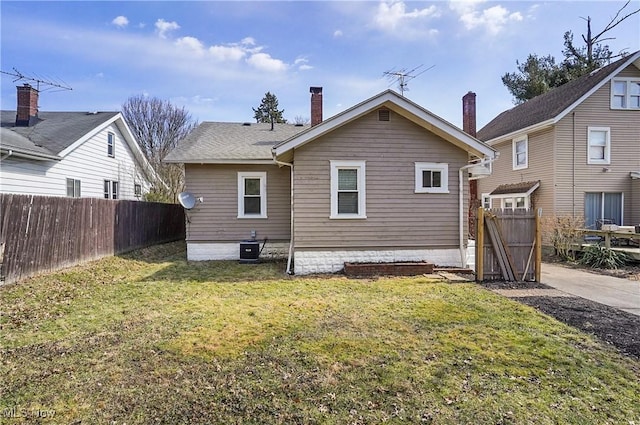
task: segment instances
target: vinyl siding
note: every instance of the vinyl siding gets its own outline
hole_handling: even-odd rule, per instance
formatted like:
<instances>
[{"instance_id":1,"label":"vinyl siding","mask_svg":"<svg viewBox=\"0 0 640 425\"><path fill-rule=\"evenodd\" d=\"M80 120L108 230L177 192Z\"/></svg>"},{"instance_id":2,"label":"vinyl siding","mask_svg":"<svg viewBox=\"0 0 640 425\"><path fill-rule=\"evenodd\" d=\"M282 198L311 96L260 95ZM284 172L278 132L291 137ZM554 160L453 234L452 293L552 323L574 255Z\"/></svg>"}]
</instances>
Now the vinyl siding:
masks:
<instances>
[{"instance_id":1,"label":"vinyl siding","mask_svg":"<svg viewBox=\"0 0 640 425\"><path fill-rule=\"evenodd\" d=\"M247 165L203 165L185 164L186 190L203 199L202 203L197 202L195 208L187 212L189 222L187 226L187 242L211 242L240 241L250 238L252 229L256 231L258 239L268 238L273 241L290 239L290 167ZM238 218L238 171L267 171L267 219Z\"/></svg>"},{"instance_id":2,"label":"vinyl siding","mask_svg":"<svg viewBox=\"0 0 640 425\"><path fill-rule=\"evenodd\" d=\"M622 192L624 197L624 225L629 224L632 216L631 203L631 185L630 172L640 170L640 110L610 110L610 94L611 86L610 82L602 87L556 124L557 133L556 204L558 212L571 213L574 209L577 215L584 215L584 192ZM611 148L609 165L595 164L587 164L587 130L589 126L610 127ZM622 71L618 76L627 77L640 77L640 70L631 66ZM572 175L575 166L575 194L572 190ZM573 140L575 130L575 151ZM610 172L603 172L606 167Z\"/></svg>"},{"instance_id":3,"label":"vinyl siding","mask_svg":"<svg viewBox=\"0 0 640 425\"><path fill-rule=\"evenodd\" d=\"M16 193L32 195L55 196L66 196L66 178L81 180L81 197L104 197L104 180L114 180L119 182L119 199L135 200L134 191L134 183L142 184L143 188L147 188L148 184L142 175L130 149L116 125L111 124L68 154L61 161L37 161L13 157L8 157L2 161L0 169L0 193ZM115 135L115 157L108 157L107 152L107 135L110 131Z\"/></svg>"},{"instance_id":4,"label":"vinyl siding","mask_svg":"<svg viewBox=\"0 0 640 425\"><path fill-rule=\"evenodd\" d=\"M393 112L388 122L378 122L377 110L295 150L294 192L295 196L295 249L356 249L449 248L458 247L458 168L467 163L467 153ZM330 160L366 160L366 219L330 219ZM415 193L415 162L444 162L449 164L448 172L449 194ZM467 198L468 185L465 181L465 203Z\"/></svg>"},{"instance_id":5,"label":"vinyl siding","mask_svg":"<svg viewBox=\"0 0 640 425\"><path fill-rule=\"evenodd\" d=\"M553 189L555 185L554 174L554 128L548 128L528 135L528 168L524 169L513 170L513 162L512 157L513 151L511 139L494 146L499 152L499 158L492 165L492 175L478 180L478 190L479 196L486 193L490 193L500 185L540 180L540 186L533 194L534 208L543 208L543 214L551 214L554 208Z\"/></svg>"}]
</instances>

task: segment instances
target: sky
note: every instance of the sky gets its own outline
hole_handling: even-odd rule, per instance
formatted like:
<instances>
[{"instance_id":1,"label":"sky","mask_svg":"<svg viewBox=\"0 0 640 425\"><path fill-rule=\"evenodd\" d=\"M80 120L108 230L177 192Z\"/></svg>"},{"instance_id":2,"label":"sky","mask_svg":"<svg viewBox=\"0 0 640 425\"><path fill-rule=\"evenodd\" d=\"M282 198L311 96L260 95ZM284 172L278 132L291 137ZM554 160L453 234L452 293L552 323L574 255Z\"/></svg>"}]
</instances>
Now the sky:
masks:
<instances>
[{"instance_id":1,"label":"sky","mask_svg":"<svg viewBox=\"0 0 640 425\"><path fill-rule=\"evenodd\" d=\"M502 74L517 71L517 61L524 61L529 54L562 58L563 34L570 29L577 42L586 31L586 17L591 17L593 32L601 31L626 1L395 1L263 1L259 2L177 1L0 1L0 69L72 88L68 91L42 83L39 103L40 111L118 111L129 97L141 95L167 100L188 112L198 121L252 122L254 110L268 91L276 95L286 120L310 119L310 86L323 86L324 115L326 119L387 89L400 91L397 81L384 73L408 73L404 96L453 124L462 127L462 97L471 90L477 94L477 122L478 130L501 112L514 106L512 97L501 81ZM612 52L640 50L640 13L612 29L606 42ZM5 110L16 109L16 86L27 81L2 73L0 107ZM632 0L625 12L640 8L640 0Z\"/></svg>"}]
</instances>

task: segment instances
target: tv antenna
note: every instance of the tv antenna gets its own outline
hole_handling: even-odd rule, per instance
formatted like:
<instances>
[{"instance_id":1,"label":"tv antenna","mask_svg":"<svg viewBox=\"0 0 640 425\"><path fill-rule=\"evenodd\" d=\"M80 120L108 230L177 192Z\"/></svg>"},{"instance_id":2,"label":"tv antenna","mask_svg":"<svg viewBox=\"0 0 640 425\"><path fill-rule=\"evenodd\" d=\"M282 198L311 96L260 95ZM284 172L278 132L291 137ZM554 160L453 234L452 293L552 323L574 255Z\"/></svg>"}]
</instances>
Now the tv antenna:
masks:
<instances>
[{"instance_id":1,"label":"tv antenna","mask_svg":"<svg viewBox=\"0 0 640 425\"><path fill-rule=\"evenodd\" d=\"M28 82L32 82L36 83L36 88L39 92L42 91L54 90L56 91L69 90L73 89L65 83L61 81L54 81L50 79L45 79L42 77L37 75L31 76L27 76L19 71L14 67L12 72L0 71L0 73L8 75L15 77L13 82L22 81ZM40 85L46 86L41 90Z\"/></svg>"},{"instance_id":2,"label":"tv antenna","mask_svg":"<svg viewBox=\"0 0 640 425\"><path fill-rule=\"evenodd\" d=\"M422 64L408 71L405 67L397 70L393 69L385 72L382 74L388 78L392 83L397 82L398 86L402 96L404 96L404 92L409 90L407 86L409 81L419 76L429 70L435 67L435 65L433 65L428 68L421 70L416 74L414 74L424 66Z\"/></svg>"}]
</instances>

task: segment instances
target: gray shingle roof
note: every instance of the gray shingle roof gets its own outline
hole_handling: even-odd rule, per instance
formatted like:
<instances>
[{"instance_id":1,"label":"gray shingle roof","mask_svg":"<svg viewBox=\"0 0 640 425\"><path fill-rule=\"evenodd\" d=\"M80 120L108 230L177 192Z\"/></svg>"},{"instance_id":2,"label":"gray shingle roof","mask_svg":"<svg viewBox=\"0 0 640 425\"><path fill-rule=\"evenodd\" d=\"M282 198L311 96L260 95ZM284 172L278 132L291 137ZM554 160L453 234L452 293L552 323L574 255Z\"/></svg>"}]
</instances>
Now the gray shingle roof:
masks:
<instances>
[{"instance_id":1,"label":"gray shingle roof","mask_svg":"<svg viewBox=\"0 0 640 425\"><path fill-rule=\"evenodd\" d=\"M499 186L494 190L489 195L511 194L515 194L526 193L540 184L540 181L531 181L529 182L522 182L510 184L504 184Z\"/></svg>"},{"instance_id":2,"label":"gray shingle roof","mask_svg":"<svg viewBox=\"0 0 640 425\"><path fill-rule=\"evenodd\" d=\"M94 129L115 116L119 112L99 112L95 113L79 112L38 112L38 122L34 125L27 127L15 127L16 111L0 111L0 124L2 128L2 139L1 143L4 148L26 149L43 153L43 150L50 155L57 155L62 151ZM9 132L13 133L12 138Z\"/></svg>"},{"instance_id":3,"label":"gray shingle roof","mask_svg":"<svg viewBox=\"0 0 640 425\"><path fill-rule=\"evenodd\" d=\"M164 158L164 162L191 163L204 163L227 162L254 160L272 160L271 149L274 145L295 135L307 129L309 125L299 126L288 124L274 124L274 131L270 130L271 124L253 123L248 125L241 123L203 122L172 151Z\"/></svg>"},{"instance_id":4,"label":"gray shingle roof","mask_svg":"<svg viewBox=\"0 0 640 425\"><path fill-rule=\"evenodd\" d=\"M595 71L547 92L501 113L476 133L479 140L487 141L554 118L567 109L601 82L618 70L622 65L634 57L638 57L640 52L636 52Z\"/></svg>"}]
</instances>

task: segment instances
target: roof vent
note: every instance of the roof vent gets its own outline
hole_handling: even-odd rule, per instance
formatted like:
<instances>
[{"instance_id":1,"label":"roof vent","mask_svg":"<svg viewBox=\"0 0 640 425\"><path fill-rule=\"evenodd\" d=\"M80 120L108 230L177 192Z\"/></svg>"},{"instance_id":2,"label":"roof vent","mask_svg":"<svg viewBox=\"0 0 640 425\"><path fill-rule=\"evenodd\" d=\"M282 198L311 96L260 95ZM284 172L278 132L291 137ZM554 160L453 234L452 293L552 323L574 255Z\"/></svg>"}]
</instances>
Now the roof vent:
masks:
<instances>
[{"instance_id":1,"label":"roof vent","mask_svg":"<svg viewBox=\"0 0 640 425\"><path fill-rule=\"evenodd\" d=\"M251 123L249 122L245 122L241 125L244 126L251 126Z\"/></svg>"},{"instance_id":2,"label":"roof vent","mask_svg":"<svg viewBox=\"0 0 640 425\"><path fill-rule=\"evenodd\" d=\"M302 123L295 123L295 127L302 127L305 125Z\"/></svg>"},{"instance_id":3,"label":"roof vent","mask_svg":"<svg viewBox=\"0 0 640 425\"><path fill-rule=\"evenodd\" d=\"M378 110L378 121L390 121L390 111L387 109L382 109Z\"/></svg>"}]
</instances>

